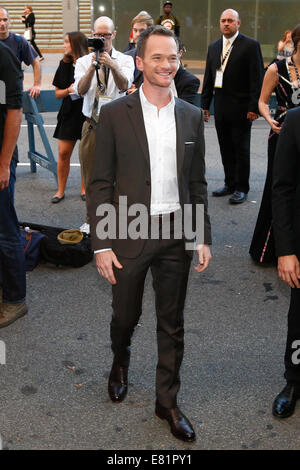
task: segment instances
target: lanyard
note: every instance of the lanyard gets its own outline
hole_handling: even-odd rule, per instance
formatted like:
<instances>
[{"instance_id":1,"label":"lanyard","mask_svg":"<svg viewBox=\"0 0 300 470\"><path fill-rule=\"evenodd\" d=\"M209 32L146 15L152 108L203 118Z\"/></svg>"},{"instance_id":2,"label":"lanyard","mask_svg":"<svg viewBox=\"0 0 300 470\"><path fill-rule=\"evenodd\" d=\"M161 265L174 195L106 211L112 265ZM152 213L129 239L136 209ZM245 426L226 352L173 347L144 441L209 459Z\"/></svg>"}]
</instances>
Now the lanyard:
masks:
<instances>
[{"instance_id":1,"label":"lanyard","mask_svg":"<svg viewBox=\"0 0 300 470\"><path fill-rule=\"evenodd\" d=\"M225 61L229 55L233 47L233 42L230 47L227 51L224 57L223 58L221 54L221 67L222 67Z\"/></svg>"}]
</instances>

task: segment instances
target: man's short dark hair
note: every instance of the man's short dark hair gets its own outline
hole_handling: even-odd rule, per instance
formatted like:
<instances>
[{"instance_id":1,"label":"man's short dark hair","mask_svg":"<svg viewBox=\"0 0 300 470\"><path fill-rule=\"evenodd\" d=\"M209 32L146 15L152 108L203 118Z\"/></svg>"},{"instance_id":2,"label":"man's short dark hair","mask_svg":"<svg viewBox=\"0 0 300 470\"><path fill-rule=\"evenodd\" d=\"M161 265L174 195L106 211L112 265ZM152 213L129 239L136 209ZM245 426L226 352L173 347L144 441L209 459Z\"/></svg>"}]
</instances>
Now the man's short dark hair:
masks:
<instances>
[{"instance_id":1,"label":"man's short dark hair","mask_svg":"<svg viewBox=\"0 0 300 470\"><path fill-rule=\"evenodd\" d=\"M171 1L165 1L163 5L164 8L166 5L171 5L172 8L173 5Z\"/></svg>"},{"instance_id":2,"label":"man's short dark hair","mask_svg":"<svg viewBox=\"0 0 300 470\"><path fill-rule=\"evenodd\" d=\"M178 50L178 43L174 34L173 31L170 30L160 25L154 25L156 26L151 26L142 32L139 37L137 43L137 56L143 58L144 56L147 41L151 35L158 35L171 37L175 40Z\"/></svg>"}]
</instances>

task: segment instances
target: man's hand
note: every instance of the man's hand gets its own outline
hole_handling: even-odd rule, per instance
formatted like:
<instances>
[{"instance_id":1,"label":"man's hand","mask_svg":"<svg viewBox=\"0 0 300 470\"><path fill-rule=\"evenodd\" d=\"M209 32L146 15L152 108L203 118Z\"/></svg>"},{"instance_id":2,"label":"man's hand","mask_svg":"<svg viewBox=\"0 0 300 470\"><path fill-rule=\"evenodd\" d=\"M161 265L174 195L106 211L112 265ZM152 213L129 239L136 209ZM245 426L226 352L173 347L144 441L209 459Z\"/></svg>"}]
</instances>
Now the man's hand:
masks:
<instances>
[{"instance_id":1,"label":"man's hand","mask_svg":"<svg viewBox=\"0 0 300 470\"><path fill-rule=\"evenodd\" d=\"M208 122L209 118L210 118L210 114L209 110L203 110L204 114L204 121L207 122Z\"/></svg>"},{"instance_id":2,"label":"man's hand","mask_svg":"<svg viewBox=\"0 0 300 470\"><path fill-rule=\"evenodd\" d=\"M197 250L199 261L198 265L193 268L199 273L203 271L207 268L212 257L210 250L209 245L204 244L202 245L197 245Z\"/></svg>"},{"instance_id":3,"label":"man's hand","mask_svg":"<svg viewBox=\"0 0 300 470\"><path fill-rule=\"evenodd\" d=\"M100 53L98 58L98 62L100 65L104 65L108 67L109 68L113 69L115 67L116 63L106 51Z\"/></svg>"},{"instance_id":4,"label":"man's hand","mask_svg":"<svg viewBox=\"0 0 300 470\"><path fill-rule=\"evenodd\" d=\"M280 256L278 259L278 274L280 278L285 282L292 288L297 287L295 288L300 288L300 264L298 259L296 255L288 255L286 256Z\"/></svg>"},{"instance_id":5,"label":"man's hand","mask_svg":"<svg viewBox=\"0 0 300 470\"><path fill-rule=\"evenodd\" d=\"M34 98L39 96L40 95L41 87L42 86L34 85L29 89L29 95Z\"/></svg>"},{"instance_id":6,"label":"man's hand","mask_svg":"<svg viewBox=\"0 0 300 470\"><path fill-rule=\"evenodd\" d=\"M247 119L248 119L252 122L258 118L259 116L259 115L253 112L248 112L247 115Z\"/></svg>"},{"instance_id":7,"label":"man's hand","mask_svg":"<svg viewBox=\"0 0 300 470\"><path fill-rule=\"evenodd\" d=\"M123 267L119 262L116 256L112 250L101 252L96 253L96 264L99 274L106 279L113 285L116 284L116 280L113 271L113 265L119 269L122 269Z\"/></svg>"},{"instance_id":8,"label":"man's hand","mask_svg":"<svg viewBox=\"0 0 300 470\"><path fill-rule=\"evenodd\" d=\"M1 191L8 187L10 175L10 171L9 166L4 165L0 163L0 191ZM0 155L0 162L1 160L1 153Z\"/></svg>"}]
</instances>

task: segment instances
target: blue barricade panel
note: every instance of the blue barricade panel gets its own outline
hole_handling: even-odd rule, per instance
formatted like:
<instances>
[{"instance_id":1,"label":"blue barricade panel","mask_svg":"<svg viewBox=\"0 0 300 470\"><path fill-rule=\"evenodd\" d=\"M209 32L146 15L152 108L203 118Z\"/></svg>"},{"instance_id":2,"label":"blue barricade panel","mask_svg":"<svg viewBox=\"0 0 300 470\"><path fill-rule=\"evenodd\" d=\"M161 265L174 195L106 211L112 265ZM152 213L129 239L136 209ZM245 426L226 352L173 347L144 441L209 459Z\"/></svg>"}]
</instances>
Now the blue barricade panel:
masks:
<instances>
[{"instance_id":1,"label":"blue barricade panel","mask_svg":"<svg viewBox=\"0 0 300 470\"><path fill-rule=\"evenodd\" d=\"M43 125L44 123L41 113L48 112L58 112L61 106L62 100L56 98L54 90L42 90L38 98L34 98L30 97L29 92L23 92L23 111L27 124L29 146L28 157L29 158L32 172L36 172L36 165L37 163L52 172L57 180L57 165ZM35 145L34 125L36 125L45 149L45 156L37 151Z\"/></svg>"}]
</instances>

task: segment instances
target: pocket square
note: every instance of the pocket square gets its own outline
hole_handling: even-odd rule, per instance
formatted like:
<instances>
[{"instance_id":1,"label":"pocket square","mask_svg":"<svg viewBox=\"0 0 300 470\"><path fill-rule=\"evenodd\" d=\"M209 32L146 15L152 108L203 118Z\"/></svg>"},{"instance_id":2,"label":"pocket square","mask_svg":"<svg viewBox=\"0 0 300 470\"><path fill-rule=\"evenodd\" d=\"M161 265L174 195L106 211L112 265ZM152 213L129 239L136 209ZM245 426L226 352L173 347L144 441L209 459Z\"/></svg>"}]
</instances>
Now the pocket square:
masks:
<instances>
[{"instance_id":1,"label":"pocket square","mask_svg":"<svg viewBox=\"0 0 300 470\"><path fill-rule=\"evenodd\" d=\"M186 144L184 145L190 145L195 144L195 142L189 141L184 143Z\"/></svg>"}]
</instances>

